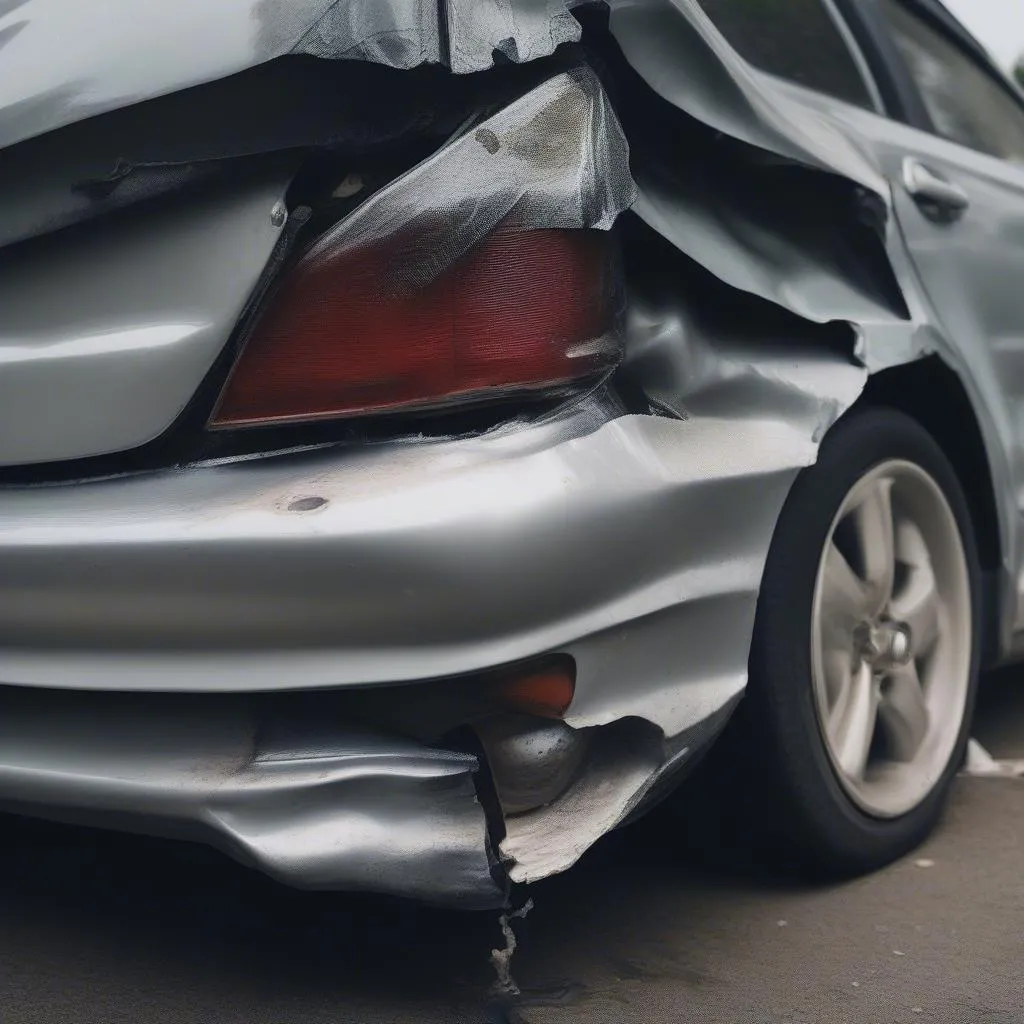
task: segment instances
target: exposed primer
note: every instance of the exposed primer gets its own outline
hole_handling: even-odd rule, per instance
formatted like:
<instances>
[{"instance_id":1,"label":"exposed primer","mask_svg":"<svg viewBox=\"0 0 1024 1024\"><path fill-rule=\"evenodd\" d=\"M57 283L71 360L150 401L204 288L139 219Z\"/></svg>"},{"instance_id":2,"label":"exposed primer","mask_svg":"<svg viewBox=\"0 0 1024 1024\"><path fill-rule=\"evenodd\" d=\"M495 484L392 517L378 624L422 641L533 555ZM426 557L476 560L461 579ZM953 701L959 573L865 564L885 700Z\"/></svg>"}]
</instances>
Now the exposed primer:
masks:
<instances>
[{"instance_id":1,"label":"exposed primer","mask_svg":"<svg viewBox=\"0 0 1024 1024\"><path fill-rule=\"evenodd\" d=\"M517 939L512 927L512 920L524 919L534 907L534 900L530 897L523 906L517 910L502 913L499 918L499 924L506 945L501 949L492 949L490 958L498 978L492 987L491 995L496 998L521 995L521 991L514 979L511 970L511 961L517 946Z\"/></svg>"},{"instance_id":2,"label":"exposed primer","mask_svg":"<svg viewBox=\"0 0 1024 1024\"><path fill-rule=\"evenodd\" d=\"M558 799L547 805L521 814L505 816L506 837L499 846L511 880L516 883L531 883L567 869L601 836L620 823L649 785L665 758L663 735L644 721L633 720L595 731L591 738L591 755L585 769Z\"/></svg>"}]
</instances>

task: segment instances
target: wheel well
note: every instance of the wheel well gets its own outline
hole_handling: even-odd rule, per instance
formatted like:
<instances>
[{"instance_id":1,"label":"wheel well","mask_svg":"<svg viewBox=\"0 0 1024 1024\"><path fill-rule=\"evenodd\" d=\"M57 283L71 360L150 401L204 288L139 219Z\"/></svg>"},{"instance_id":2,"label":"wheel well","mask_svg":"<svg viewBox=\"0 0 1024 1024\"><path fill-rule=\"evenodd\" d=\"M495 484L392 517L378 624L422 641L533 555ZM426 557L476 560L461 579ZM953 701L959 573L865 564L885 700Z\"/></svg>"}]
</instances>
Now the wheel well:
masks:
<instances>
[{"instance_id":1,"label":"wheel well","mask_svg":"<svg viewBox=\"0 0 1024 1024\"><path fill-rule=\"evenodd\" d=\"M935 439L954 467L964 490L974 527L979 556L983 570L992 571L1001 566L1000 530L988 457L974 410L959 377L937 357L931 357L872 375L855 407L886 406L898 409L917 420Z\"/></svg>"}]
</instances>

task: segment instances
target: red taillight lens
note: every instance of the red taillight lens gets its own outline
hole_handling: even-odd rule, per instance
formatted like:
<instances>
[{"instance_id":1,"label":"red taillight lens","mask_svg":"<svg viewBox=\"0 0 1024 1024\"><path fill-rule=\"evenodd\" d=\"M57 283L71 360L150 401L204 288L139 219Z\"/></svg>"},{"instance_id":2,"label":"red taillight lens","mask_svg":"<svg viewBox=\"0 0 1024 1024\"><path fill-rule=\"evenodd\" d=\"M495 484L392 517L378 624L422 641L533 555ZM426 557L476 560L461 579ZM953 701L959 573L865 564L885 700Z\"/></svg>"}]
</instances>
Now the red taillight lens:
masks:
<instances>
[{"instance_id":1,"label":"red taillight lens","mask_svg":"<svg viewBox=\"0 0 1024 1024\"><path fill-rule=\"evenodd\" d=\"M497 230L424 286L402 285L401 247L367 246L301 260L285 279L245 345L212 418L213 428L349 416L376 411L432 406L566 384L613 366L621 354L614 333L616 286L612 241L607 232L592 230Z\"/></svg>"}]
</instances>

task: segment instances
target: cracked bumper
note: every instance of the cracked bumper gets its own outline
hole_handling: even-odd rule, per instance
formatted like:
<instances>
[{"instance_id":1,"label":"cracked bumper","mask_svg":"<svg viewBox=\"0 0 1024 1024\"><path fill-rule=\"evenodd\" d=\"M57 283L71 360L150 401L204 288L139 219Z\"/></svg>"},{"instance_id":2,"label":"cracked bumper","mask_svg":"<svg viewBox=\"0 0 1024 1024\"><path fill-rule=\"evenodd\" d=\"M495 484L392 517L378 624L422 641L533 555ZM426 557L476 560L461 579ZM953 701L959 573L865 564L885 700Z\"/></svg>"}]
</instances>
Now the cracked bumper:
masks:
<instances>
[{"instance_id":1,"label":"cracked bumper","mask_svg":"<svg viewBox=\"0 0 1024 1024\"><path fill-rule=\"evenodd\" d=\"M12 811L155 835L203 841L289 885L314 889L369 890L469 909L495 907L505 902L506 882L490 851L484 812L476 797L473 775L478 767L475 757L361 729L308 720L266 719L241 697L225 700L109 694L52 694L10 689L0 695L0 806Z\"/></svg>"},{"instance_id":2,"label":"cracked bumper","mask_svg":"<svg viewBox=\"0 0 1024 1024\"><path fill-rule=\"evenodd\" d=\"M472 439L375 447L356 453L329 451L105 481L0 491L0 682L13 711L0 713L0 803L33 812L202 838L294 885L368 889L478 907L502 901L483 811L475 796L472 757L348 729L342 715L328 732L303 726L273 754L274 716L256 724L218 709L241 701L398 684L465 676L554 652L574 658L578 680L566 723L606 735L601 754L557 801L507 823L501 854L513 880L529 881L567 868L593 841L632 813L655 781L687 759L710 734L701 725L720 719L742 691L758 586L775 519L796 471L813 457L813 445L798 431L776 422L615 416L594 404L542 426Z\"/></svg>"}]
</instances>

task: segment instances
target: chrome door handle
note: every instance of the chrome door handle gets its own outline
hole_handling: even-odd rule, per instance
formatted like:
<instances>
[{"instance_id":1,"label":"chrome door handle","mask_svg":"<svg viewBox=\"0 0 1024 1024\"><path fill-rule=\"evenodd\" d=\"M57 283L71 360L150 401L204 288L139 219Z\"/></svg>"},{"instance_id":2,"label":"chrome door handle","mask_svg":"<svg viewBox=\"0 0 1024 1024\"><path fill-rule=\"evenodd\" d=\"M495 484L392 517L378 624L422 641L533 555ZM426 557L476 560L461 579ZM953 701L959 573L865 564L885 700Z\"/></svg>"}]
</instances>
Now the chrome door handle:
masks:
<instances>
[{"instance_id":1,"label":"chrome door handle","mask_svg":"<svg viewBox=\"0 0 1024 1024\"><path fill-rule=\"evenodd\" d=\"M943 178L916 159L907 157L903 164L903 184L907 191L915 200L924 214L934 220L948 221L957 219L971 205L968 193L960 186Z\"/></svg>"}]
</instances>

